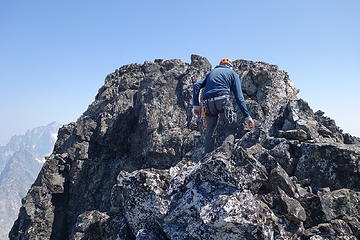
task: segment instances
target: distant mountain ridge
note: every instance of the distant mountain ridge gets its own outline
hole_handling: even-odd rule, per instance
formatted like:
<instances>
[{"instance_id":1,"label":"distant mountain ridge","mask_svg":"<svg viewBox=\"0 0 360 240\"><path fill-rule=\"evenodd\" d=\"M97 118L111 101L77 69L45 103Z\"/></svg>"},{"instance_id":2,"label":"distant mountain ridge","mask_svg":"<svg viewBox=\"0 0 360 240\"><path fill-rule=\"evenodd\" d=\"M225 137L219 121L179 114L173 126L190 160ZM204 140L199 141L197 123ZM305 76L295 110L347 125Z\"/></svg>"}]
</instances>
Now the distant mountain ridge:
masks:
<instances>
[{"instance_id":1,"label":"distant mountain ridge","mask_svg":"<svg viewBox=\"0 0 360 240\"><path fill-rule=\"evenodd\" d=\"M11 138L8 144L0 147L0 227L0 239L8 239L8 233L14 220L16 219L21 204L21 200L26 194L31 185L36 178L45 160L45 156L50 155L57 137L57 132L61 124L53 122L45 126L38 127L28 131L23 135L18 135Z\"/></svg>"},{"instance_id":2,"label":"distant mountain ridge","mask_svg":"<svg viewBox=\"0 0 360 240\"><path fill-rule=\"evenodd\" d=\"M57 131L60 126L60 124L56 122L52 122L46 126L37 127L31 130L29 130L23 135L16 135L12 137L8 143L4 146L0 146L0 172L3 169L7 161L14 153L20 150L28 149L37 153L42 156L48 155L51 153L53 145L57 137ZM53 139L53 141L48 141L49 139Z\"/></svg>"}]
</instances>

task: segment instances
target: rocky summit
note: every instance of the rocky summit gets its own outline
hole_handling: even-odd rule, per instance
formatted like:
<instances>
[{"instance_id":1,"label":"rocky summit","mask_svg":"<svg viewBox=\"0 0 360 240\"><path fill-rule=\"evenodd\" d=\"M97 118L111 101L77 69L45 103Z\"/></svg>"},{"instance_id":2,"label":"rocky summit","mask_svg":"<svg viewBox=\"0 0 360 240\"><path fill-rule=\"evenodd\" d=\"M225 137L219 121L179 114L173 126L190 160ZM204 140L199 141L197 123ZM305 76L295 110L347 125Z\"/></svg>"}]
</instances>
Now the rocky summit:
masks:
<instances>
[{"instance_id":1,"label":"rocky summit","mask_svg":"<svg viewBox=\"0 0 360 240\"><path fill-rule=\"evenodd\" d=\"M314 112L304 100L297 98L298 90L294 86L287 73L276 66L265 63L240 60L234 61L234 70L240 75L245 98L253 117L257 122L255 129L249 129L239 120L233 141L223 141L223 126L220 122L217 131L217 147L212 153L203 155L203 127L192 122L191 103L193 83L204 77L211 67L207 59L193 54L190 64L177 60L157 60L140 64L125 65L107 76L94 101L77 121L60 128L53 153L47 159L40 173L23 201L19 215L9 235L10 239L71 239L156 240L311 239L360 239L360 140L344 132L321 111ZM237 108L238 120L243 117Z\"/></svg>"}]
</instances>

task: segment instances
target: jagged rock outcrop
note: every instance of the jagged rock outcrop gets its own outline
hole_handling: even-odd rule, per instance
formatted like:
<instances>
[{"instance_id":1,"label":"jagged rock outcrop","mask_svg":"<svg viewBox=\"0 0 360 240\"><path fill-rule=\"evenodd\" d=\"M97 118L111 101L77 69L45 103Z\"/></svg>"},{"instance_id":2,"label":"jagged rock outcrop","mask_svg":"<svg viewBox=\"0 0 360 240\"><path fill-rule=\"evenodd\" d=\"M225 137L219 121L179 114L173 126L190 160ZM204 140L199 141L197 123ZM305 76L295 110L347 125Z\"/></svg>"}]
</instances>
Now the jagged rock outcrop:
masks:
<instances>
[{"instance_id":1,"label":"jagged rock outcrop","mask_svg":"<svg viewBox=\"0 0 360 240\"><path fill-rule=\"evenodd\" d=\"M202 56L192 55L190 64L177 60L160 60L123 66L107 76L94 101L76 123L71 123L60 129L53 154L48 158L38 177L25 198L17 220L10 234L10 239L170 239L354 239L359 237L359 203L360 157L358 139L342 132L333 121L320 112L314 113L305 101L296 97L298 91L293 85L287 73L267 63L238 60L234 62L234 69L241 76L244 94L252 115L257 119L257 126L251 130L239 123L234 134L235 140L222 143L224 126L219 123L217 150L202 157L202 127L192 124L191 108L192 84L204 76L211 68L210 63ZM237 108L238 120L242 117Z\"/></svg>"}]
</instances>

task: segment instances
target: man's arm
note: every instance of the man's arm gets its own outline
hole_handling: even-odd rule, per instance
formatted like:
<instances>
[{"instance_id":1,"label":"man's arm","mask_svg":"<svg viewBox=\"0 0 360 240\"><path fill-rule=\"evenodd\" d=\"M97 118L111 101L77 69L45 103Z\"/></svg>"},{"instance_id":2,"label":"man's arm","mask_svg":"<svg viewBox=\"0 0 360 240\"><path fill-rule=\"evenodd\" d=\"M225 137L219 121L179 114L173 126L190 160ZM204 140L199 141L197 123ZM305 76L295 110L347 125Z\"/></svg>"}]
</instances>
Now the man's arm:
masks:
<instances>
[{"instance_id":1,"label":"man's arm","mask_svg":"<svg viewBox=\"0 0 360 240\"><path fill-rule=\"evenodd\" d=\"M240 79L237 73L234 73L234 81L231 89L235 96L236 101L240 109L246 118L246 120L252 119L251 118L251 117L248 109L246 105L241 87L241 84Z\"/></svg>"},{"instance_id":2,"label":"man's arm","mask_svg":"<svg viewBox=\"0 0 360 240\"><path fill-rule=\"evenodd\" d=\"M194 82L193 89L193 106L196 107L196 106L199 107L200 105L199 100L199 96L201 88L205 87L206 83L206 76L205 78L195 83Z\"/></svg>"}]
</instances>

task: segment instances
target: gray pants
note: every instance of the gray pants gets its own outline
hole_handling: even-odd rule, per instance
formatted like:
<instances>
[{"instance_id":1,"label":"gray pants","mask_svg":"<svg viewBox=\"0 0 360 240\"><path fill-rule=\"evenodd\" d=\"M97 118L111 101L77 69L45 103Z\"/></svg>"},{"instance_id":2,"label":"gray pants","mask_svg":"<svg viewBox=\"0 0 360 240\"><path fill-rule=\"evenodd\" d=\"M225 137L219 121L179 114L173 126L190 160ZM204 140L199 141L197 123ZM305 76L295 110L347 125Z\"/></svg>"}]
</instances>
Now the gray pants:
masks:
<instances>
[{"instance_id":1,"label":"gray pants","mask_svg":"<svg viewBox=\"0 0 360 240\"><path fill-rule=\"evenodd\" d=\"M232 104L228 98L222 98L224 99L216 100L209 100L205 101L206 111L206 116L207 126L205 134L205 153L208 153L214 150L215 142L215 137L214 133L219 121L224 125L220 127L224 127L223 132L225 134L225 138L226 138L233 134L231 125L228 120L225 116L225 107L232 108Z\"/></svg>"}]
</instances>

